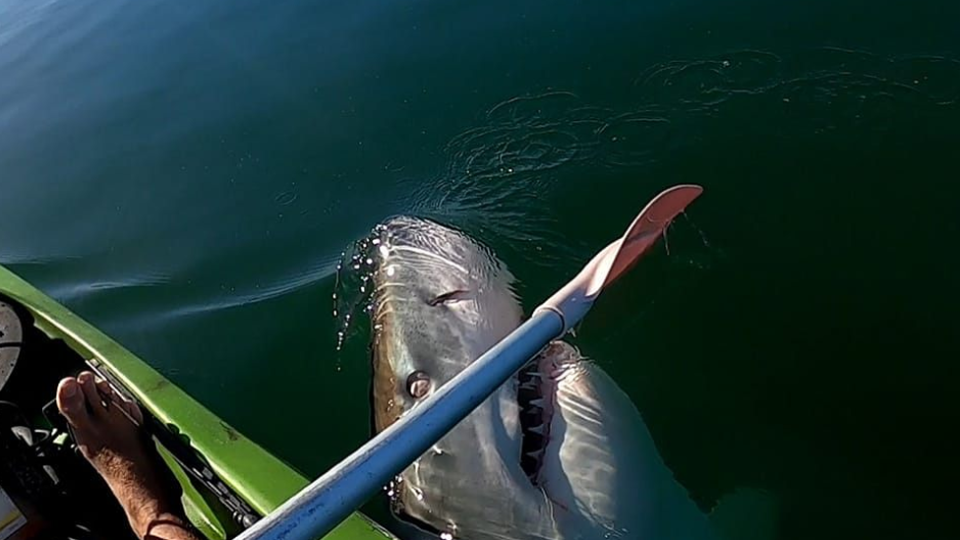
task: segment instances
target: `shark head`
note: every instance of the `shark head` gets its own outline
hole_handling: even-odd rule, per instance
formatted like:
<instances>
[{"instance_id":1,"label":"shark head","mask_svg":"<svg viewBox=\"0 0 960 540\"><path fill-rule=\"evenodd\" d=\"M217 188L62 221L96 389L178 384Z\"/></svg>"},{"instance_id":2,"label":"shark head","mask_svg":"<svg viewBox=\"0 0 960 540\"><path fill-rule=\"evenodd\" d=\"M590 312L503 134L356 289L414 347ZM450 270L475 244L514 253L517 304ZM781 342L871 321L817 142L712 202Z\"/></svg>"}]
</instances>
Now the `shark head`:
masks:
<instances>
[{"instance_id":1,"label":"shark head","mask_svg":"<svg viewBox=\"0 0 960 540\"><path fill-rule=\"evenodd\" d=\"M399 217L378 226L379 262L374 276L375 292L372 395L376 431L383 430L444 384L518 326L522 312L511 287L512 275L490 250L457 231L427 220ZM514 538L516 530L533 528L534 534L522 538L550 537L552 518L544 497L530 481L521 464L523 441L517 385L516 380L503 386L402 474L393 490L394 512L426 530L462 538Z\"/></svg>"},{"instance_id":2,"label":"shark head","mask_svg":"<svg viewBox=\"0 0 960 540\"><path fill-rule=\"evenodd\" d=\"M632 402L602 370L565 342L555 341L398 477L391 491L394 514L416 527L417 533L470 540L584 540L618 538L710 538L705 519L663 463L644 424ZM377 227L374 241L379 255L374 275L373 414L378 433L407 413L517 327L522 313L512 288L513 276L490 250L458 231L427 220L399 216Z\"/></svg>"}]
</instances>

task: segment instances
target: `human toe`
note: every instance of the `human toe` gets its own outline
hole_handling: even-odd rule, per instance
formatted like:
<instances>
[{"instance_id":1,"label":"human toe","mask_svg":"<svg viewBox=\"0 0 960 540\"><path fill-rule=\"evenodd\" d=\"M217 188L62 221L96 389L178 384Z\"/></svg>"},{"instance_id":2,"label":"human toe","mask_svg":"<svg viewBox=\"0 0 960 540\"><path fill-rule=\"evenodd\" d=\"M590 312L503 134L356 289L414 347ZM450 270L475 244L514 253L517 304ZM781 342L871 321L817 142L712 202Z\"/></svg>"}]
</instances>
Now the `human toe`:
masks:
<instances>
[{"instance_id":1,"label":"human toe","mask_svg":"<svg viewBox=\"0 0 960 540\"><path fill-rule=\"evenodd\" d=\"M85 394L78 380L72 377L67 377L60 381L57 390L56 399L58 408L70 424L77 428L83 428L88 424L90 419L86 403Z\"/></svg>"}]
</instances>

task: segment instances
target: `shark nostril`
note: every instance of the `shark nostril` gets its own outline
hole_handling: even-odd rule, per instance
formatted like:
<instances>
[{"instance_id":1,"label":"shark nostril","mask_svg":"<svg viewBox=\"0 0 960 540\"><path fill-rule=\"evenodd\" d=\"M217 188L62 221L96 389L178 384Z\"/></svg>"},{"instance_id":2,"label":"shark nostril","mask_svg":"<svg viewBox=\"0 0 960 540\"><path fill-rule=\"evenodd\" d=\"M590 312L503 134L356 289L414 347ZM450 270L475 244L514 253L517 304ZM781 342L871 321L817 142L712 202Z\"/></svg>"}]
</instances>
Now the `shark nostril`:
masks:
<instances>
[{"instance_id":1,"label":"shark nostril","mask_svg":"<svg viewBox=\"0 0 960 540\"><path fill-rule=\"evenodd\" d=\"M419 370L410 374L407 379L407 390L410 396L416 399L422 398L426 396L431 386L431 382L429 376L423 371Z\"/></svg>"}]
</instances>

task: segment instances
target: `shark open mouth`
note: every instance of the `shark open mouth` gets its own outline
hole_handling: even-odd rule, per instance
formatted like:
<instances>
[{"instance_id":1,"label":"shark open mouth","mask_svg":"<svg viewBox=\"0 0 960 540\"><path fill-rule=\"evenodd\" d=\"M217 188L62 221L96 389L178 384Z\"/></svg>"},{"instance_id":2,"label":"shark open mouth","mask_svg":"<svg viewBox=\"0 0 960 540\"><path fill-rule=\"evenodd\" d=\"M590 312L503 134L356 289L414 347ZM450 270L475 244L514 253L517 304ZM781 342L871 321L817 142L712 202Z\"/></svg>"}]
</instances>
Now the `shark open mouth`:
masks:
<instances>
[{"instance_id":1,"label":"shark open mouth","mask_svg":"<svg viewBox=\"0 0 960 540\"><path fill-rule=\"evenodd\" d=\"M540 368L540 362L536 360L517 374L519 379L517 399L520 410L519 420L521 428L522 439L520 463L523 470L535 487L539 485L539 474L543 463L543 459L550 435L550 427L553 411L553 403L552 388Z\"/></svg>"},{"instance_id":2,"label":"shark open mouth","mask_svg":"<svg viewBox=\"0 0 960 540\"><path fill-rule=\"evenodd\" d=\"M519 420L522 439L520 465L534 486L541 487L541 471L548 446L551 442L551 428L557 408L557 394L559 381L576 369L576 360L579 356L570 354L572 348L561 341L554 341L549 344L525 367L517 374L518 380L517 400L520 411Z\"/></svg>"}]
</instances>

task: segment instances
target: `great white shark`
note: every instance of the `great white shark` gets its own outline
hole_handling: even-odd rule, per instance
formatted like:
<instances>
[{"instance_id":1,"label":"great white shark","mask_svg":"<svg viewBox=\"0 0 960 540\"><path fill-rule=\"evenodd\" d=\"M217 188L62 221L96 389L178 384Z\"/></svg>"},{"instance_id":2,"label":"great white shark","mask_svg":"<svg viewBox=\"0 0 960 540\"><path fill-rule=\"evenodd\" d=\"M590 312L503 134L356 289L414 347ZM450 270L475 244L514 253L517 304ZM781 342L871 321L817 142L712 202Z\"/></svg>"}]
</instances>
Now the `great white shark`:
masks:
<instances>
[{"instance_id":1,"label":"great white shark","mask_svg":"<svg viewBox=\"0 0 960 540\"><path fill-rule=\"evenodd\" d=\"M393 512L403 520L405 537L490 540L715 539L715 529L664 463L635 405L607 374L564 341L554 341L531 364L503 386L397 478L390 490ZM372 406L375 431L382 431L521 324L521 310L510 273L492 251L462 233L432 221L399 216L378 226L373 242L378 252L374 277Z\"/></svg>"}]
</instances>

